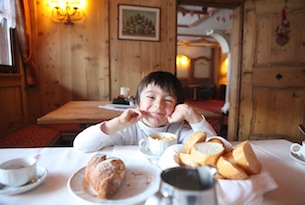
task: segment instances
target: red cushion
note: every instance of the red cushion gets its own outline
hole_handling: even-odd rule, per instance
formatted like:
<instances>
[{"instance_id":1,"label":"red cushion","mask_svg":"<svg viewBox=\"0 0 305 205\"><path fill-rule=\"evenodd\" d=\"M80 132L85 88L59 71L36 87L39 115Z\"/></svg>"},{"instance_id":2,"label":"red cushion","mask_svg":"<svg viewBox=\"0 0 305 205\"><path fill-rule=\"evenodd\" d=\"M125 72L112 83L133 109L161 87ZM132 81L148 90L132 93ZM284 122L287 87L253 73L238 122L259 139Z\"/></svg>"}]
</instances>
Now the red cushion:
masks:
<instances>
[{"instance_id":1,"label":"red cushion","mask_svg":"<svg viewBox=\"0 0 305 205\"><path fill-rule=\"evenodd\" d=\"M60 136L60 132L56 130L48 128L33 124L29 125L25 127L20 129L13 133L8 135L5 137L0 139L0 147L18 147L22 148L33 147L43 147L52 145L58 138Z\"/></svg>"},{"instance_id":2,"label":"red cushion","mask_svg":"<svg viewBox=\"0 0 305 205\"><path fill-rule=\"evenodd\" d=\"M72 132L77 133L81 131L82 129L79 124L54 124L50 125L40 125L47 128L50 128L58 131L62 133Z\"/></svg>"}]
</instances>

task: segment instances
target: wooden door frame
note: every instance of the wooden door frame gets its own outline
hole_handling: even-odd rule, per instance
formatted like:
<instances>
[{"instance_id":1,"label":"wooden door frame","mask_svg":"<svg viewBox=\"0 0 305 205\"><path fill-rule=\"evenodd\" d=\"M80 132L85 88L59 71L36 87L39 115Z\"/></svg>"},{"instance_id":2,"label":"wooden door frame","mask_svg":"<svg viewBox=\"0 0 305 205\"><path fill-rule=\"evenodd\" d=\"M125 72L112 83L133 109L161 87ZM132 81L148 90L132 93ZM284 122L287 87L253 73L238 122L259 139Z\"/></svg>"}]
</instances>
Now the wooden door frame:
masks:
<instances>
[{"instance_id":1,"label":"wooden door frame","mask_svg":"<svg viewBox=\"0 0 305 205\"><path fill-rule=\"evenodd\" d=\"M230 44L231 50L231 56L235 56L231 60L231 64L229 84L229 99L230 105L229 109L228 126L227 136L228 140L238 140L238 135L240 108L241 71L242 63L242 53L243 31L243 22L244 12L243 14L245 0L224 1L222 0L178 0L176 4L204 6L209 6L221 8L225 8L234 9L233 14L233 21L232 32L234 32L233 36L231 32L231 40ZM177 43L176 45L176 52L177 50Z\"/></svg>"}]
</instances>

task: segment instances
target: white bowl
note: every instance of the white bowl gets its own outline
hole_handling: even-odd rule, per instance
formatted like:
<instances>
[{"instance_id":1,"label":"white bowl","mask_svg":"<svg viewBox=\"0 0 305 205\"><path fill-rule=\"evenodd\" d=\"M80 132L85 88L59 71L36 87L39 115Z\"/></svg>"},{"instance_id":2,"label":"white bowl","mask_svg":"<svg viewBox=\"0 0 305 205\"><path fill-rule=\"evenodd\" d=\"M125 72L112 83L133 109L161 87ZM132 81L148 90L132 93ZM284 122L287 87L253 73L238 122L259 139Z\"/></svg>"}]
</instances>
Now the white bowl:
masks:
<instances>
[{"instance_id":1,"label":"white bowl","mask_svg":"<svg viewBox=\"0 0 305 205\"><path fill-rule=\"evenodd\" d=\"M36 175L36 164L37 160L34 158L17 158L15 159L9 160L5 162L0 165L0 183L4 185L15 187L21 186L32 180Z\"/></svg>"}]
</instances>

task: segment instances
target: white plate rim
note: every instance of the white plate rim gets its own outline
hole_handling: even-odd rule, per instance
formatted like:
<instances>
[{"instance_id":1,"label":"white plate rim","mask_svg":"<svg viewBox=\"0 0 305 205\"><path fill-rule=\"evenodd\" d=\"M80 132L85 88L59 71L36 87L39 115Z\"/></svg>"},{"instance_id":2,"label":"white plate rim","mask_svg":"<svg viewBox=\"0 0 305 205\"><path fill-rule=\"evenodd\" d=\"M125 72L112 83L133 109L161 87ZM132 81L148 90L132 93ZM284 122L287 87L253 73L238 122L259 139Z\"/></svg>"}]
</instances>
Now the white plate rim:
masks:
<instances>
[{"instance_id":1,"label":"white plate rim","mask_svg":"<svg viewBox=\"0 0 305 205\"><path fill-rule=\"evenodd\" d=\"M136 204L142 202L143 202L150 196L157 192L159 188L160 182L160 175L162 171L160 168L146 161L142 160L137 160L136 162L133 158L133 160L128 160L129 162L127 163L123 160L126 166L126 169L135 165L138 167L147 167L145 171L150 173L152 178L148 187L145 191L138 195L123 199L108 199L104 200L97 197L93 197L88 194L83 190L79 191L80 190L73 190L72 183L79 183L82 187L82 181L79 180L84 180L83 178L85 170L85 167L83 167L74 173L69 179L67 183L67 187L68 187L70 193L77 198L87 202L103 204L124 205L129 205ZM79 188L77 189L84 189L81 187L77 187Z\"/></svg>"},{"instance_id":2,"label":"white plate rim","mask_svg":"<svg viewBox=\"0 0 305 205\"><path fill-rule=\"evenodd\" d=\"M134 106L123 104L108 104L106 105L111 107L118 108L127 108L125 109L130 108L136 108L136 106Z\"/></svg>"},{"instance_id":3,"label":"white plate rim","mask_svg":"<svg viewBox=\"0 0 305 205\"><path fill-rule=\"evenodd\" d=\"M23 193L32 189L33 189L42 183L46 178L48 174L48 172L46 168L42 167L37 167L37 176L38 178L36 182L29 184L24 185L19 187L13 187L5 186L4 189L0 189L0 194L12 195L17 194Z\"/></svg>"},{"instance_id":4,"label":"white plate rim","mask_svg":"<svg viewBox=\"0 0 305 205\"><path fill-rule=\"evenodd\" d=\"M296 161L304 165L305 165L305 161L300 159L302 158L301 157L291 152L290 151L290 156Z\"/></svg>"},{"instance_id":5,"label":"white plate rim","mask_svg":"<svg viewBox=\"0 0 305 205\"><path fill-rule=\"evenodd\" d=\"M162 155L153 154L148 148L145 148L141 147L139 148L141 153L145 155L147 158L152 159L159 159Z\"/></svg>"}]
</instances>

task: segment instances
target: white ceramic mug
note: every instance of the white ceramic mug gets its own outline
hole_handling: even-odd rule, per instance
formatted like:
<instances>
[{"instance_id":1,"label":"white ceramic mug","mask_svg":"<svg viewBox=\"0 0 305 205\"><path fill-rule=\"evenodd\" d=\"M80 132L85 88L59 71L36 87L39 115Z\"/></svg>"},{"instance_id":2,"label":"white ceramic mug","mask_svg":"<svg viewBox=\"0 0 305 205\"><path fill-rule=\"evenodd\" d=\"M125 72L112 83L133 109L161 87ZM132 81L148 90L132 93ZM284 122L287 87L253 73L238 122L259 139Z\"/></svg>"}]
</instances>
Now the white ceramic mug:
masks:
<instances>
[{"instance_id":1,"label":"white ceramic mug","mask_svg":"<svg viewBox=\"0 0 305 205\"><path fill-rule=\"evenodd\" d=\"M217 205L216 189L215 188L216 181L214 177L215 171L217 172L217 168L207 166L200 167L201 176L197 169L193 168L181 167L177 167L164 170L161 174L161 182L159 191L154 195L149 197L144 205L179 205L184 204L201 205L205 204L210 205Z\"/></svg>"},{"instance_id":2,"label":"white ceramic mug","mask_svg":"<svg viewBox=\"0 0 305 205\"><path fill-rule=\"evenodd\" d=\"M0 165L0 183L8 186L15 187L21 186L25 184L31 180L36 176L36 162L37 162L35 158L18 158L10 160L9 160L5 162Z\"/></svg>"},{"instance_id":3,"label":"white ceramic mug","mask_svg":"<svg viewBox=\"0 0 305 205\"><path fill-rule=\"evenodd\" d=\"M177 144L177 136L174 134L166 132L156 132L158 133L154 133L148 136L148 139L141 139L139 142L139 146L143 148L148 149L152 152L151 153L158 155L162 155L166 149L172 145Z\"/></svg>"},{"instance_id":4,"label":"white ceramic mug","mask_svg":"<svg viewBox=\"0 0 305 205\"><path fill-rule=\"evenodd\" d=\"M124 97L128 97L130 92L130 89L127 87L121 87L120 90L120 95L122 95Z\"/></svg>"},{"instance_id":5,"label":"white ceramic mug","mask_svg":"<svg viewBox=\"0 0 305 205\"><path fill-rule=\"evenodd\" d=\"M305 159L305 139L303 142L302 140L302 145L301 145L297 143L293 143L290 148L290 151L295 154L299 156L301 156L302 155Z\"/></svg>"}]
</instances>

